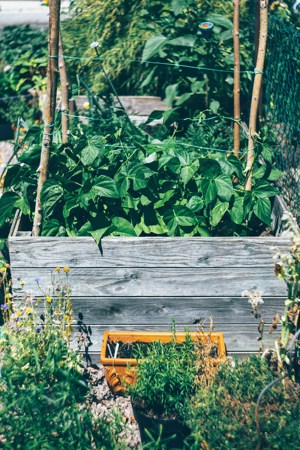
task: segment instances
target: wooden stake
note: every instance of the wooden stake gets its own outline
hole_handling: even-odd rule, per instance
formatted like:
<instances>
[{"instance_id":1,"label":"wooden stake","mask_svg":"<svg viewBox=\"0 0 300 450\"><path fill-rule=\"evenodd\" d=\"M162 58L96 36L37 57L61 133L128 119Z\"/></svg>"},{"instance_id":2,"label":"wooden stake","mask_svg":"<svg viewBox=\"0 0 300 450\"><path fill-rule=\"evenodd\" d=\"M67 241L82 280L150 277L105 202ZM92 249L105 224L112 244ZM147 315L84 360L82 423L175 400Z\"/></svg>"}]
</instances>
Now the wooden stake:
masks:
<instances>
[{"instance_id":1,"label":"wooden stake","mask_svg":"<svg viewBox=\"0 0 300 450\"><path fill-rule=\"evenodd\" d=\"M234 112L234 120L235 118L234 127L234 153L236 157L239 157L240 147L240 121L241 117L240 106L240 38L239 34L240 18L240 0L233 0L234 6L233 34L234 54Z\"/></svg>"},{"instance_id":2,"label":"wooden stake","mask_svg":"<svg viewBox=\"0 0 300 450\"><path fill-rule=\"evenodd\" d=\"M38 169L39 175L37 190L35 213L32 234L34 236L39 236L41 232L42 216L42 207L40 198L43 185L47 178L51 147L54 128L55 111L57 90L58 70L58 63L59 31L60 9L60 0L49 0L49 26L48 49L47 85L47 96L45 112L45 118L40 164Z\"/></svg>"},{"instance_id":3,"label":"wooden stake","mask_svg":"<svg viewBox=\"0 0 300 450\"><path fill-rule=\"evenodd\" d=\"M61 32L59 34L59 69L61 85L61 95L62 99L61 104L62 116L61 120L62 126L62 143L68 143L69 118L68 113L69 115L69 86L64 56L63 46Z\"/></svg>"},{"instance_id":4,"label":"wooden stake","mask_svg":"<svg viewBox=\"0 0 300 450\"><path fill-rule=\"evenodd\" d=\"M262 80L266 50L268 27L268 0L260 0L260 18L259 41L254 81L251 104L249 122L248 145L247 163L245 171L248 176L246 183L245 189L249 191L252 189L252 172L255 154L254 148L255 146L256 128L260 94L261 92Z\"/></svg>"}]
</instances>

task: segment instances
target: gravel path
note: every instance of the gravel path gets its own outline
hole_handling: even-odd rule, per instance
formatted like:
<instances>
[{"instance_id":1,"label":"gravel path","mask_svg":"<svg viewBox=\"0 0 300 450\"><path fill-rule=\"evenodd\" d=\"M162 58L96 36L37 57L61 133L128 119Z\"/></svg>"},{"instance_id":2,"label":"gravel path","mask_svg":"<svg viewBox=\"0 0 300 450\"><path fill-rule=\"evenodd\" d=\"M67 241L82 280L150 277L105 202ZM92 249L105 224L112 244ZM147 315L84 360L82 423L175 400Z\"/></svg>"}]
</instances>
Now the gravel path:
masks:
<instances>
[{"instance_id":1,"label":"gravel path","mask_svg":"<svg viewBox=\"0 0 300 450\"><path fill-rule=\"evenodd\" d=\"M116 409L120 411L122 419L124 425L122 433L119 435L120 441L125 442L128 449L135 449L140 448L140 436L137 424L135 421L132 410L131 403L129 397L115 396L112 394L106 382L102 365L98 367L93 366L88 368L90 379L89 383L92 388L90 398L91 412L97 417L107 416L115 411Z\"/></svg>"}]
</instances>

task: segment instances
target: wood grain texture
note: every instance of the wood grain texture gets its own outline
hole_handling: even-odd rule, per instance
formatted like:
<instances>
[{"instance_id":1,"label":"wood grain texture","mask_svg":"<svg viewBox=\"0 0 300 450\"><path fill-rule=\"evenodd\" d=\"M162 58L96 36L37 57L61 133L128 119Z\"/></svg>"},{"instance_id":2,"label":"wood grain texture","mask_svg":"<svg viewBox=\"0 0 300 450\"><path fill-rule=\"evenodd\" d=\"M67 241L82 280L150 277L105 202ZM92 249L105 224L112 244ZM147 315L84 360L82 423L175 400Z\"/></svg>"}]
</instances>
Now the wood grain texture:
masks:
<instances>
[{"instance_id":1,"label":"wood grain texture","mask_svg":"<svg viewBox=\"0 0 300 450\"><path fill-rule=\"evenodd\" d=\"M284 282L275 277L272 267L257 267L250 270L239 268L234 269L228 268L199 269L179 268L143 268L139 269L131 268L73 268L70 273L70 281L72 288L72 295L79 297L100 297L104 296L111 297L117 296L144 297L150 296L155 297L165 296L172 297L211 296L240 297L243 290L261 290L266 296L275 297L285 296L286 289ZM30 269L24 268L14 268L12 272L14 294L18 294L22 290L19 281L25 281L25 289L31 289L34 295L40 295L40 290L34 280L37 275L40 279L40 286L49 286L49 268Z\"/></svg>"},{"instance_id":2,"label":"wood grain texture","mask_svg":"<svg viewBox=\"0 0 300 450\"><path fill-rule=\"evenodd\" d=\"M121 323L129 325L141 324L146 325L168 325L173 319L178 324L187 324L192 325L203 321L207 326L211 317L215 325L226 323L232 324L257 323L251 311L251 307L248 303L247 298L217 297L186 297L182 298L162 297L157 298L147 297L72 297L72 304L75 322L79 313L83 315L83 320L89 324L104 324L117 325ZM281 313L285 298L281 297L274 298L264 297L264 303L260 308L263 318L267 322L271 322L276 313ZM14 300L18 303L18 299Z\"/></svg>"},{"instance_id":3,"label":"wood grain texture","mask_svg":"<svg viewBox=\"0 0 300 450\"><path fill-rule=\"evenodd\" d=\"M246 324L242 327L239 327L235 324L223 324L222 326L214 327L214 331L223 332L226 346L228 352L235 353L242 352L240 353L258 352L260 344L257 340L258 334L256 324ZM158 331L167 331L170 329L166 326L160 326L142 325L130 326L124 325L112 326L110 324L106 325L91 326L92 333L91 338L92 344L89 349L92 352L100 352L101 348L104 331L115 330L121 331L122 330ZM274 334L270 335L266 332L265 337L265 347L273 347L274 339L279 338L279 329ZM73 330L72 341L75 343L78 337L78 331ZM184 331L184 326L178 324L177 331ZM192 331L197 331L197 326L192 326L188 328Z\"/></svg>"},{"instance_id":4,"label":"wood grain texture","mask_svg":"<svg viewBox=\"0 0 300 450\"><path fill-rule=\"evenodd\" d=\"M53 237L15 237L9 239L9 248L12 268L24 268L47 267L52 268L57 266L84 267L102 268L115 267L178 267L211 268L216 267L249 268L261 266L268 267L273 267L274 263L272 258L275 253L274 246L284 252L289 250L289 240L285 238L264 237L252 238L224 238L220 237L206 238L202 237L186 238L142 237L135 238L117 237L104 238L102 242L102 255L92 237L61 238Z\"/></svg>"},{"instance_id":5,"label":"wood grain texture","mask_svg":"<svg viewBox=\"0 0 300 450\"><path fill-rule=\"evenodd\" d=\"M75 320L81 312L85 321L90 324L107 324L116 325L121 323L130 325L138 323L152 325L165 325L169 323L174 319L178 324L191 324L203 321L208 324L211 316L214 324L231 323L242 324L250 322L255 323L255 319L251 311L251 307L246 298L218 297L187 297L182 298L162 297L157 298L147 297L108 297L88 298L74 297L72 300L73 309ZM281 312L285 298L281 297L273 298L264 298L264 303L260 309L263 317L266 322L271 322L275 314Z\"/></svg>"}]
</instances>

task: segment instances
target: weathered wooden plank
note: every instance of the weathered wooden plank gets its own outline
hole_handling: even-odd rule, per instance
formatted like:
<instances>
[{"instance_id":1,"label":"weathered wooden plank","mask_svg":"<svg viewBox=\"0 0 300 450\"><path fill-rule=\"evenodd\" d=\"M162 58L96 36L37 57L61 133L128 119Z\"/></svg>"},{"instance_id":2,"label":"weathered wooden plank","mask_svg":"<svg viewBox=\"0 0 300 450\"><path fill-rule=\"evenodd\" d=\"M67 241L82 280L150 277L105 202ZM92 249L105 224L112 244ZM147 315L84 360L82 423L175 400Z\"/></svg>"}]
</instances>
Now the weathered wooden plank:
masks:
<instances>
[{"instance_id":1,"label":"weathered wooden plank","mask_svg":"<svg viewBox=\"0 0 300 450\"><path fill-rule=\"evenodd\" d=\"M256 268L237 268L233 270L229 268L198 269L182 268L114 268L73 268L70 273L70 281L72 288L72 295L81 297L116 296L166 296L171 297L212 296L239 297L243 290L250 290L259 289L267 296L285 296L286 289L285 284L274 275L272 268L258 267ZM37 275L40 279L40 286L49 286L50 273L48 268L31 269L23 268L14 268L12 272L14 293L19 293L21 289L19 281L25 281L25 289L31 289L34 295L40 295L40 291L34 279Z\"/></svg>"},{"instance_id":2,"label":"weathered wooden plank","mask_svg":"<svg viewBox=\"0 0 300 450\"><path fill-rule=\"evenodd\" d=\"M200 268L205 267L251 267L264 266L273 267L273 256L275 251L272 247L277 247L282 251L289 251L289 240L285 238L262 237L254 238L228 238L220 237L206 238L202 237L186 238L140 237L136 238L116 237L105 238L102 242L102 256L92 237L61 238L51 237L16 237L9 239L9 248L12 268L54 267L67 265L71 267L188 267Z\"/></svg>"},{"instance_id":3,"label":"weathered wooden plank","mask_svg":"<svg viewBox=\"0 0 300 450\"><path fill-rule=\"evenodd\" d=\"M130 325L131 324L166 325L174 319L177 324L191 324L203 321L208 324L211 316L215 325L226 322L238 324L251 323L257 323L251 312L251 308L246 298L218 297L161 297L157 298L149 297L95 297L73 297L72 303L75 320L80 312L83 316L83 320L90 324L105 324L116 325L121 323ZM264 298L264 303L260 308L263 319L267 322L271 322L276 313L281 313L284 303L285 298L281 297L271 298Z\"/></svg>"},{"instance_id":4,"label":"weathered wooden plank","mask_svg":"<svg viewBox=\"0 0 300 450\"><path fill-rule=\"evenodd\" d=\"M153 96L119 96L123 106L129 115L137 115L148 116L155 110L159 110L164 111L168 109L166 102L159 97ZM83 109L83 104L88 101L88 96L78 96L74 98L78 109ZM116 107L120 107L116 98L114 99Z\"/></svg>"},{"instance_id":5,"label":"weathered wooden plank","mask_svg":"<svg viewBox=\"0 0 300 450\"><path fill-rule=\"evenodd\" d=\"M214 328L214 331L224 332L225 342L228 352L236 353L241 352L241 353L258 352L260 344L257 340L258 334L256 324L250 324L240 327L235 324L228 324L224 323L224 324ZM135 325L137 326L119 325L113 326L109 325L91 326L92 333L91 338L92 344L90 348L89 348L91 352L99 352L101 348L103 336L103 332L110 330L131 330L154 331L168 331L168 326ZM274 339L278 339L280 330L278 330L271 335L266 330L264 342L265 344L265 348L274 346ZM72 333L72 341L75 343L78 337L78 332ZM184 331L184 325L177 325L177 331ZM190 326L189 328L192 332L197 330L197 326Z\"/></svg>"}]
</instances>

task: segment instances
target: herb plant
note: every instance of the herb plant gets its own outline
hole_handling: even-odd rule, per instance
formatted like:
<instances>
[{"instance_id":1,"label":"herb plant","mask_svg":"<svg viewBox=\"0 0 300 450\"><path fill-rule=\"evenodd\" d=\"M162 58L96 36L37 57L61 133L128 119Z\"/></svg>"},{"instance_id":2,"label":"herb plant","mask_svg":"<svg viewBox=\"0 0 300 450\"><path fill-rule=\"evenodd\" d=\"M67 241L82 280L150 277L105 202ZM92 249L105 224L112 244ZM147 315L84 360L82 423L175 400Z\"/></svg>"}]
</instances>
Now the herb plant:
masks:
<instances>
[{"instance_id":1,"label":"herb plant","mask_svg":"<svg viewBox=\"0 0 300 450\"><path fill-rule=\"evenodd\" d=\"M170 344L166 345L159 341L151 343L146 350L146 356L143 352L138 359L138 364L136 368L137 379L135 384L129 386L129 390L133 403L143 410L150 412L154 415L169 418L180 418L183 407L194 391L195 386L194 381L197 371L196 361L197 357L195 349L195 345L187 332L185 341L181 345L176 344L175 334Z\"/></svg>"}]
</instances>

